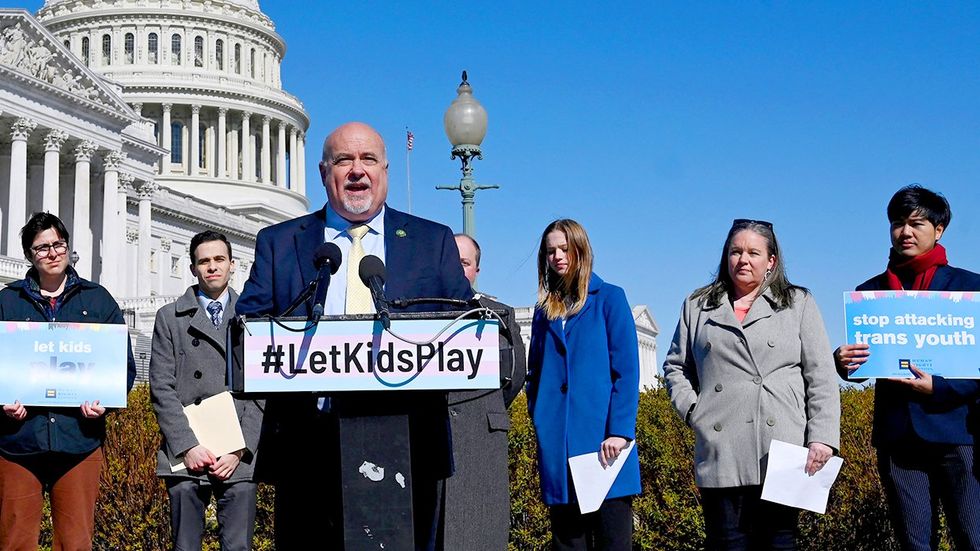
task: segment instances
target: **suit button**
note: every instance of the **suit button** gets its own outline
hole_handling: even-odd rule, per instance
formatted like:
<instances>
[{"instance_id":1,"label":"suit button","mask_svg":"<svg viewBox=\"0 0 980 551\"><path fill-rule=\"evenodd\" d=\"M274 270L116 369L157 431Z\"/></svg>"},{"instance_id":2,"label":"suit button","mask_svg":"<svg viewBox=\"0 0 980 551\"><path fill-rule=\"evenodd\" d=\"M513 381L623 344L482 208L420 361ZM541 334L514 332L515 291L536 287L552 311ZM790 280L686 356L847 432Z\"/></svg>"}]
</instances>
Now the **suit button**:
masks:
<instances>
[{"instance_id":1,"label":"suit button","mask_svg":"<svg viewBox=\"0 0 980 551\"><path fill-rule=\"evenodd\" d=\"M200 379L202 376L202 372L198 370L199 371L195 371L193 376L194 376L195 379Z\"/></svg>"},{"instance_id":2,"label":"suit button","mask_svg":"<svg viewBox=\"0 0 980 551\"><path fill-rule=\"evenodd\" d=\"M196 347L199 346L200 342L201 341L197 338L194 338L191 344Z\"/></svg>"},{"instance_id":3,"label":"suit button","mask_svg":"<svg viewBox=\"0 0 980 551\"><path fill-rule=\"evenodd\" d=\"M767 419L767 425L771 427L775 425L776 422L775 419L774 419L770 417L770 418Z\"/></svg>"},{"instance_id":4,"label":"suit button","mask_svg":"<svg viewBox=\"0 0 980 551\"><path fill-rule=\"evenodd\" d=\"M459 415L458 410L454 409L451 409L450 412L451 416L455 417Z\"/></svg>"},{"instance_id":5,"label":"suit button","mask_svg":"<svg viewBox=\"0 0 980 551\"><path fill-rule=\"evenodd\" d=\"M201 398L196 398L194 401L194 405L200 405L202 401Z\"/></svg>"},{"instance_id":6,"label":"suit button","mask_svg":"<svg viewBox=\"0 0 980 551\"><path fill-rule=\"evenodd\" d=\"M56 422L55 418L51 417L50 420L51 423L55 423Z\"/></svg>"},{"instance_id":7,"label":"suit button","mask_svg":"<svg viewBox=\"0 0 980 551\"><path fill-rule=\"evenodd\" d=\"M567 393L568 389L568 385L566 384L562 384L560 388L560 390L563 394Z\"/></svg>"},{"instance_id":8,"label":"suit button","mask_svg":"<svg viewBox=\"0 0 980 551\"><path fill-rule=\"evenodd\" d=\"M721 392L723 389L723 385L720 383L719 383L714 386L716 392Z\"/></svg>"},{"instance_id":9,"label":"suit button","mask_svg":"<svg viewBox=\"0 0 980 551\"><path fill-rule=\"evenodd\" d=\"M709 341L705 346L705 350L710 352L712 345Z\"/></svg>"},{"instance_id":10,"label":"suit button","mask_svg":"<svg viewBox=\"0 0 980 551\"><path fill-rule=\"evenodd\" d=\"M757 385L762 383L762 379L760 376L756 376L752 378L753 383L757 384Z\"/></svg>"},{"instance_id":11,"label":"suit button","mask_svg":"<svg viewBox=\"0 0 980 551\"><path fill-rule=\"evenodd\" d=\"M771 348L775 347L776 343L774 339L769 339L767 342L768 346Z\"/></svg>"},{"instance_id":12,"label":"suit button","mask_svg":"<svg viewBox=\"0 0 980 551\"><path fill-rule=\"evenodd\" d=\"M713 429L717 432L721 432L723 427L721 423L716 423L713 425Z\"/></svg>"}]
</instances>

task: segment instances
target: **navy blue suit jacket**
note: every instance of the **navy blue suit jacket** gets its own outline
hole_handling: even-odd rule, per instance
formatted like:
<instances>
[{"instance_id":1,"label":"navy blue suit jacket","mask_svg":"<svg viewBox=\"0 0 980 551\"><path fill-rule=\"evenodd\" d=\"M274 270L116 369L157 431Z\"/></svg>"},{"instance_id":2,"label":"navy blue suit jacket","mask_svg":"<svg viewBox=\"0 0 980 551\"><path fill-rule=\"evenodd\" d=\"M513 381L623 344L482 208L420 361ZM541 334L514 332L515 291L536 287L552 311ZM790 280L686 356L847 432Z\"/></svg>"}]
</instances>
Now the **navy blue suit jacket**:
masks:
<instances>
[{"instance_id":1,"label":"navy blue suit jacket","mask_svg":"<svg viewBox=\"0 0 980 551\"><path fill-rule=\"evenodd\" d=\"M913 435L926 442L961 445L972 445L980 426L978 399L980 395L980 380L946 379L940 376L933 376L934 393L927 396L886 380L879 381L875 387L875 408L872 441L875 446L880 448L905 442ZM928 289L934 291L980 291L980 275L963 269L946 266L939 266ZM883 273L857 286L858 291L889 290L886 277Z\"/></svg>"},{"instance_id":2,"label":"navy blue suit jacket","mask_svg":"<svg viewBox=\"0 0 980 551\"><path fill-rule=\"evenodd\" d=\"M470 285L463 273L452 232L448 227L386 207L384 220L386 273L385 294L388 299L430 297L468 299L472 297ZM324 243L325 207L316 212L268 227L258 232L254 263L236 307L236 313L250 317L281 314L318 275L313 263L313 251ZM413 455L413 474L441 478L452 474L451 439L445 393L412 391L400 393L411 402L410 419ZM267 467L281 473L293 467L276 463L275 456L287 458L310 438L308 421L317 415L316 398L312 396L291 396L283 400L269 400L263 437L263 452L266 464L257 466L261 478L274 481L276 477ZM312 307L308 300L290 315L306 316ZM417 305L404 311L429 311L442 309L434 306ZM357 397L345 392L344 400ZM346 277L339 272L332 277Z\"/></svg>"}]
</instances>

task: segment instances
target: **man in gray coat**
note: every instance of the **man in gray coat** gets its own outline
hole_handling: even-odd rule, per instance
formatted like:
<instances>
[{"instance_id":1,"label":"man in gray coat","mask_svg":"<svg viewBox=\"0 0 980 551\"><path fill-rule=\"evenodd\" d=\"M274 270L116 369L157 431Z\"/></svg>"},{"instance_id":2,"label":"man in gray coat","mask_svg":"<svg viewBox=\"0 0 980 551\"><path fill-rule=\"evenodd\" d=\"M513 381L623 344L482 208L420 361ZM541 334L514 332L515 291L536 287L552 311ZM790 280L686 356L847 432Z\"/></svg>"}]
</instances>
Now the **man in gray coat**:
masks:
<instances>
[{"instance_id":1,"label":"man in gray coat","mask_svg":"<svg viewBox=\"0 0 980 551\"><path fill-rule=\"evenodd\" d=\"M509 505L508 434L510 423L507 408L522 389L526 374L525 353L513 309L501 303L483 296L479 301L486 307L509 310L506 320L513 342L513 347L501 335L501 385L500 389L450 392L448 398L455 468L455 473L445 481L443 510L445 517L442 548L447 550L464 549L471 551L499 551L507 549L510 510ZM474 286L479 271L480 249L476 241L465 234L457 234L455 238L465 276Z\"/></svg>"},{"instance_id":2,"label":"man in gray coat","mask_svg":"<svg viewBox=\"0 0 980 551\"><path fill-rule=\"evenodd\" d=\"M180 550L201 549L206 508L215 495L221 547L223 551L251 549L258 487L252 477L262 418L263 403L235 397L233 401L245 442L244 449L218 456L200 442L189 424L183 408L229 390L226 378L225 337L229 320L233 317L237 294L227 285L235 268L230 244L224 235L210 230L193 236L190 244L191 270L198 281L175 302L160 309L156 315L149 372L152 401L163 437L159 453L157 474L165 480L170 499L173 548ZM181 463L185 468L174 471L172 467Z\"/></svg>"}]
</instances>

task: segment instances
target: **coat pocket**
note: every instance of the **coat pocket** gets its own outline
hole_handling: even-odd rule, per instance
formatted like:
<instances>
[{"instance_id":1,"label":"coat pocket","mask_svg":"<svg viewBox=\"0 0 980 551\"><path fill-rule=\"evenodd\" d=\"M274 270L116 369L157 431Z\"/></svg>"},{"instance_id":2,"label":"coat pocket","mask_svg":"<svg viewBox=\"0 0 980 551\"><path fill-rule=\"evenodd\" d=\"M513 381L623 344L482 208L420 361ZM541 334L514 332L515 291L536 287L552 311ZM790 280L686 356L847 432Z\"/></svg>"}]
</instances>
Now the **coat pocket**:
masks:
<instances>
[{"instance_id":1,"label":"coat pocket","mask_svg":"<svg viewBox=\"0 0 980 551\"><path fill-rule=\"evenodd\" d=\"M510 422L509 415L505 412L488 412L487 414L488 426L490 431L508 431L510 428Z\"/></svg>"}]
</instances>

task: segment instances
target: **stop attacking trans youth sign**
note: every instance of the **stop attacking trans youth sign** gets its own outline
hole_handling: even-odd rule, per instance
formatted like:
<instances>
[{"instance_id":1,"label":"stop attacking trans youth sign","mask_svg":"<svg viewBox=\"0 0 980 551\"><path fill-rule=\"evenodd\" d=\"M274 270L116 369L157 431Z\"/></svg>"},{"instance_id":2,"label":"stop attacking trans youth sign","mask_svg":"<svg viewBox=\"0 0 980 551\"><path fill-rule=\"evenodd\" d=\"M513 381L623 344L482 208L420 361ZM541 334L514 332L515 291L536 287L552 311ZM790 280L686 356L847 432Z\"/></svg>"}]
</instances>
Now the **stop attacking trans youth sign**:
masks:
<instances>
[{"instance_id":1,"label":"stop attacking trans youth sign","mask_svg":"<svg viewBox=\"0 0 980 551\"><path fill-rule=\"evenodd\" d=\"M976 320L980 315L980 292L918 291L865 291L844 293L847 344L865 343L869 345L871 354L868 361L851 374L849 378L914 378L909 368L914 365L923 372L948 378L980 378L980 350L977 346Z\"/></svg>"}]
</instances>

